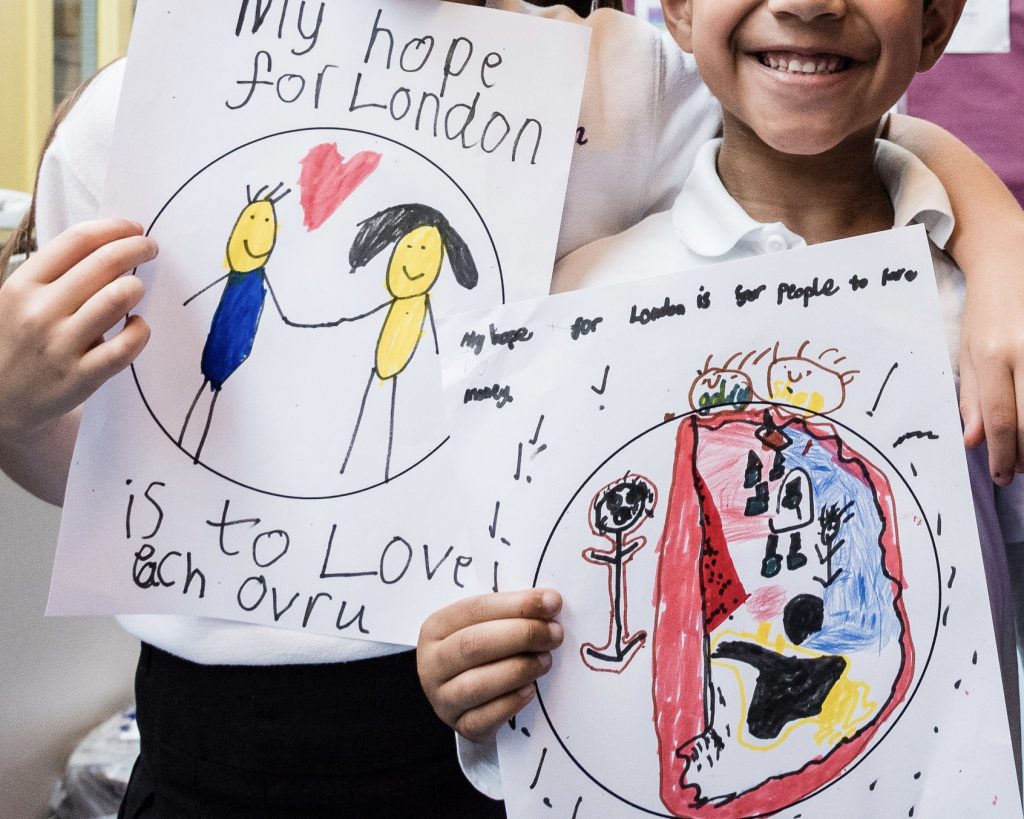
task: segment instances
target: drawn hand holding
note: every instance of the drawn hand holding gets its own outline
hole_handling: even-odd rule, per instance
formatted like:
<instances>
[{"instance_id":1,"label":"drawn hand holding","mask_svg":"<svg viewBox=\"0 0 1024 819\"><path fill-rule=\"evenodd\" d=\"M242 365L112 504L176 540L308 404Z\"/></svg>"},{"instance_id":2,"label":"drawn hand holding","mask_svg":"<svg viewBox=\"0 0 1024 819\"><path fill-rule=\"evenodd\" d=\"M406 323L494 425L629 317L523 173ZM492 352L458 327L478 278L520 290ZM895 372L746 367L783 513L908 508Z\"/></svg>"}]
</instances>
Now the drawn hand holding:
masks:
<instances>
[{"instance_id":1,"label":"drawn hand holding","mask_svg":"<svg viewBox=\"0 0 1024 819\"><path fill-rule=\"evenodd\" d=\"M960 408L964 426L964 442L973 448L988 440L990 472L995 483L1006 486L1012 479L1015 471L1024 471L1024 326L1019 319L1024 313L1024 288L1011 278L1003 280L1000 287L968 286L961 325L960 358Z\"/></svg>"},{"instance_id":2,"label":"drawn hand holding","mask_svg":"<svg viewBox=\"0 0 1024 819\"><path fill-rule=\"evenodd\" d=\"M270 280L269 276L265 276L265 282L276 310L284 324L290 327L302 329L318 329L333 328L344 324L358 321L391 306L392 302L385 302L362 313L350 316L343 316L334 320L319 322L302 322L294 320L286 315Z\"/></svg>"},{"instance_id":3,"label":"drawn hand holding","mask_svg":"<svg viewBox=\"0 0 1024 819\"><path fill-rule=\"evenodd\" d=\"M421 627L417 648L417 665L421 684L435 711L442 720L467 739L478 742L491 739L502 723L518 713L535 695L533 683L551 667L551 651L561 645L564 636L561 625L553 620L563 606L561 596L551 589L532 589L525 591L481 595L461 600L432 614Z\"/></svg>"},{"instance_id":4,"label":"drawn hand holding","mask_svg":"<svg viewBox=\"0 0 1024 819\"><path fill-rule=\"evenodd\" d=\"M67 462L53 475L44 477L58 461L69 459L78 417L65 421L65 417L115 374L126 368L139 354L149 339L149 328L139 316L129 317L123 328L106 341L102 336L116 326L141 300L144 288L139 277L122 275L157 256L156 242L144 236L140 224L123 219L104 219L77 224L46 244L7 279L0 290L0 446L3 469L21 484L53 503L60 501L67 472Z\"/></svg>"}]
</instances>

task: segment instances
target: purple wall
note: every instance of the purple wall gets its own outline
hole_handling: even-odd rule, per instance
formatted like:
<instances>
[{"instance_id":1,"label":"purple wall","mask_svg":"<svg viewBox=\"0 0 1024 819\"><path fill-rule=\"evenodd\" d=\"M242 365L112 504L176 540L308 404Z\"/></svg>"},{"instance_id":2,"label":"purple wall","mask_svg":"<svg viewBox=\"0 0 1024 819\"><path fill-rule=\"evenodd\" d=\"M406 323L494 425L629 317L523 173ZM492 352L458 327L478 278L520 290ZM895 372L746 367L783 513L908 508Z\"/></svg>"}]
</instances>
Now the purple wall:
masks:
<instances>
[{"instance_id":1,"label":"purple wall","mask_svg":"<svg viewBox=\"0 0 1024 819\"><path fill-rule=\"evenodd\" d=\"M1024 205L1024 0L1011 0L1011 51L1007 54L982 55L946 54L932 71L917 77L908 94L908 112L943 126L968 144L996 170L1020 201Z\"/></svg>"}]
</instances>

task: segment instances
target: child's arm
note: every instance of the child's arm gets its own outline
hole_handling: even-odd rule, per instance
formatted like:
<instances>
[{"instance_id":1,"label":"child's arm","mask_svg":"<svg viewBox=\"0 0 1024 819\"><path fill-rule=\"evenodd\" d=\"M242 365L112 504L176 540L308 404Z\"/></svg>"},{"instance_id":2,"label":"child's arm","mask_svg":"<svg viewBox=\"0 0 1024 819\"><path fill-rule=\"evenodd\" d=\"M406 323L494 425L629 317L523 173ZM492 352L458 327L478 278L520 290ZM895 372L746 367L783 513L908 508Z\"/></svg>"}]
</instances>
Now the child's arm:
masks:
<instances>
[{"instance_id":1,"label":"child's arm","mask_svg":"<svg viewBox=\"0 0 1024 819\"><path fill-rule=\"evenodd\" d=\"M482 742L492 739L500 725L521 710L534 696L533 682L551 668L551 652L562 643L563 629L554 619L561 607L561 597L554 590L533 589L526 591L483 595L459 601L431 615L422 626L417 647L417 666L422 686L435 711L443 721L463 736L475 742Z\"/></svg>"},{"instance_id":2,"label":"child's arm","mask_svg":"<svg viewBox=\"0 0 1024 819\"><path fill-rule=\"evenodd\" d=\"M141 351L150 337L144 320L134 315L107 341L102 336L121 322L143 297L143 284L138 277L121 275L156 257L156 242L142 235L142 226L126 220L108 219L82 223L53 238L0 285L0 467L18 483L41 498L58 505L62 502L77 429L81 403L109 378L129 365Z\"/></svg>"},{"instance_id":3,"label":"child's arm","mask_svg":"<svg viewBox=\"0 0 1024 819\"><path fill-rule=\"evenodd\" d=\"M1012 195L986 164L961 142L940 127L916 118L897 116L890 119L888 138L915 153L938 177L947 190L956 219L956 228L947 248L965 274L968 284L961 327L960 371L961 375L960 403L966 445L975 446L987 439L991 473L997 485L1009 484L1015 470L1024 470L1024 213Z\"/></svg>"}]
</instances>

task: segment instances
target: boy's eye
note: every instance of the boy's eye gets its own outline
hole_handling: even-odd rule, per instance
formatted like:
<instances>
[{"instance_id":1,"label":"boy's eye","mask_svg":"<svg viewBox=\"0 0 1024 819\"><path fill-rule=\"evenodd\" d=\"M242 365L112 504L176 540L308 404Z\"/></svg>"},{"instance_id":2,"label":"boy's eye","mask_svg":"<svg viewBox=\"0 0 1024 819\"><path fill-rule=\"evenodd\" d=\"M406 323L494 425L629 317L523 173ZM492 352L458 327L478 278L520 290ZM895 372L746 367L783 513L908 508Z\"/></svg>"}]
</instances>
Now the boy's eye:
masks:
<instances>
[{"instance_id":1,"label":"boy's eye","mask_svg":"<svg viewBox=\"0 0 1024 819\"><path fill-rule=\"evenodd\" d=\"M255 218L256 218L254 214L251 214L250 217L251 220L255 220Z\"/></svg>"}]
</instances>

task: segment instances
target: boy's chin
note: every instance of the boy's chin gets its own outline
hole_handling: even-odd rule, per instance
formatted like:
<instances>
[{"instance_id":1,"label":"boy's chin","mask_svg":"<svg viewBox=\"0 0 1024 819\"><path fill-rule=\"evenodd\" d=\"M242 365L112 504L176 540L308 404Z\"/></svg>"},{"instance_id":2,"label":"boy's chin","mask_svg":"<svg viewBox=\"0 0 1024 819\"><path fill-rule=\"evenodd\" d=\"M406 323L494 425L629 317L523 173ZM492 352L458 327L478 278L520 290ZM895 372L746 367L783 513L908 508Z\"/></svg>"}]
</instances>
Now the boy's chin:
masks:
<instances>
[{"instance_id":1,"label":"boy's chin","mask_svg":"<svg viewBox=\"0 0 1024 819\"><path fill-rule=\"evenodd\" d=\"M818 156L829 152L860 137L870 143L874 138L874 130L852 133L838 133L834 130L816 130L805 128L786 128L784 129L755 129L758 138L769 148L779 153L796 156Z\"/></svg>"}]
</instances>

